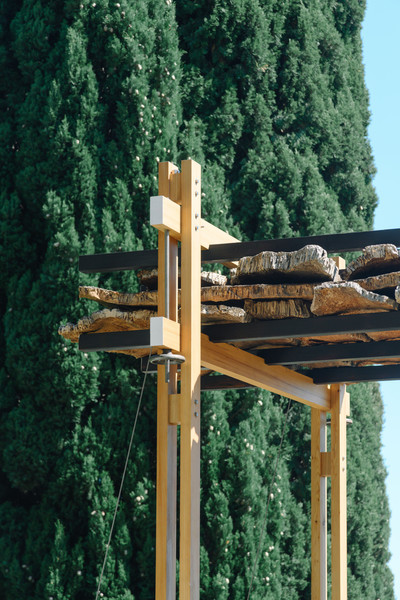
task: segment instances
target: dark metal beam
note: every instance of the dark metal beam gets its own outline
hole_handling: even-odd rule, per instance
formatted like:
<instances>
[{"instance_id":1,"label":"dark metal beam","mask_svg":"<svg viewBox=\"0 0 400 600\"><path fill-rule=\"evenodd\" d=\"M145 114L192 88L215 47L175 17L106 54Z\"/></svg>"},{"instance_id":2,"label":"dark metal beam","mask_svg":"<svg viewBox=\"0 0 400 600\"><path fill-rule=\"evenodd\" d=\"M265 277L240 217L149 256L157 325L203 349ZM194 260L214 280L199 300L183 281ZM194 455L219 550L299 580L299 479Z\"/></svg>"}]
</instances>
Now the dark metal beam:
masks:
<instances>
[{"instance_id":1,"label":"dark metal beam","mask_svg":"<svg viewBox=\"0 0 400 600\"><path fill-rule=\"evenodd\" d=\"M201 390L206 391L216 390L239 389L247 389L256 387L247 383L227 376L221 375L203 375L201 378Z\"/></svg>"},{"instance_id":2,"label":"dark metal beam","mask_svg":"<svg viewBox=\"0 0 400 600\"><path fill-rule=\"evenodd\" d=\"M158 255L157 250L144 250L140 251L121 252L102 254L84 255L79 257L79 271L85 273L103 273L137 269L144 268L150 268L157 267L158 259Z\"/></svg>"},{"instance_id":3,"label":"dark metal beam","mask_svg":"<svg viewBox=\"0 0 400 600\"><path fill-rule=\"evenodd\" d=\"M144 330L124 331L100 333L86 333L79 336L79 350L88 352L95 351L111 351L150 347L150 329Z\"/></svg>"},{"instance_id":4,"label":"dark metal beam","mask_svg":"<svg viewBox=\"0 0 400 600\"><path fill-rule=\"evenodd\" d=\"M307 370L305 374L312 378L315 384L348 383L353 383L371 381L400 380L400 365L386 365L382 366L352 367L336 367Z\"/></svg>"},{"instance_id":5,"label":"dark metal beam","mask_svg":"<svg viewBox=\"0 0 400 600\"><path fill-rule=\"evenodd\" d=\"M356 360L379 359L385 358L390 359L400 357L400 341L381 341L377 342L365 342L341 344L318 345L303 347L290 347L261 350L256 353L263 358L267 364L276 365L296 365L311 363L318 363L347 360Z\"/></svg>"},{"instance_id":6,"label":"dark metal beam","mask_svg":"<svg viewBox=\"0 0 400 600\"><path fill-rule=\"evenodd\" d=\"M377 244L390 243L400 246L400 229L390 229L386 230L358 232L292 238L287 238L225 244L213 245L207 250L202 251L202 261L211 263L216 262L224 262L228 260L239 260L241 257L254 255L266 250L275 251L290 251L297 250L309 244L314 244L322 246L329 253L337 253L355 251L363 249L365 246Z\"/></svg>"},{"instance_id":7,"label":"dark metal beam","mask_svg":"<svg viewBox=\"0 0 400 600\"><path fill-rule=\"evenodd\" d=\"M383 313L363 314L317 317L305 319L289 319L265 321L256 321L246 324L232 323L234 324L212 325L204 326L201 331L208 336L212 342L220 343L222 342L249 341L259 342L288 337L294 338L369 332L400 330L400 311Z\"/></svg>"},{"instance_id":8,"label":"dark metal beam","mask_svg":"<svg viewBox=\"0 0 400 600\"><path fill-rule=\"evenodd\" d=\"M400 247L400 229L383 230L291 238L286 238L271 240L264 240L211 245L209 249L202 252L202 263L221 263L238 260L244 256L251 256L267 250L274 251L290 251L297 250L308 244L316 244L321 246L330 253L337 253L361 250L364 246L386 243L391 243ZM122 252L81 256L79 260L79 271L86 273L111 272L125 270L133 270L143 268L153 268L157 266L157 250L144 250L140 251Z\"/></svg>"}]
</instances>

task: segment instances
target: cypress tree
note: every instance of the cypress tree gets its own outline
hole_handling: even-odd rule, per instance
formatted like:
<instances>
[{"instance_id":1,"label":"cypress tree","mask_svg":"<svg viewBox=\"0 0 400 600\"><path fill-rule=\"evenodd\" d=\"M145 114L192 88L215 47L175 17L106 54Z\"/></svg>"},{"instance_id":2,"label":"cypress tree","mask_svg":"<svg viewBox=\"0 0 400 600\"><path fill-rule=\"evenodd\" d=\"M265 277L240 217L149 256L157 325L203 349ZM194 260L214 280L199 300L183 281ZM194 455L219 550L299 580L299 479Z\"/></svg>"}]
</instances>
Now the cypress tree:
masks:
<instances>
[{"instance_id":1,"label":"cypress tree","mask_svg":"<svg viewBox=\"0 0 400 600\"><path fill-rule=\"evenodd\" d=\"M280 3L262 1L198 3L194 6L177 0L177 15L183 53L183 118L200 121L208 142L204 149L207 165L224 165L225 202L244 239L259 239L366 229L371 228L376 198L371 182L374 171L370 148L367 141L368 107L361 60L360 29L364 7L355 1L335 6L317 1ZM349 471L349 591L353 598L393 598L392 576L387 567L388 513L384 485L385 474L379 453L380 419L369 421L371 448L363 447L363 485L378 488L367 522L360 515L354 490L360 487L355 469ZM274 546L280 559L272 568L273 578L280 583L273 591L273 598L309 597L310 557L309 519L310 511L310 415L307 407L295 406L292 410L293 418L287 434L288 444L283 460L281 488L287 490L286 504L294 506L297 516L286 518L305 534L303 551L296 549L296 535L284 541L276 534ZM249 519L235 520L229 508L230 497L247 496L250 483L253 490L257 489L257 478L250 461L249 485L240 475L243 448L231 444L232 432L226 432L225 447L231 448L229 459L236 485L231 492L223 484L225 519L243 541L237 547L238 561L231 560L224 568L234 582L231 593L243 597L249 584L250 565L246 565L246 542L254 558L251 527L260 527L260 521L248 528ZM375 387L363 386L360 393L355 387L351 398L358 431L372 405L380 412L381 400ZM239 427L245 431L254 426L246 410L248 396L239 393L231 412L241 418ZM267 448L276 448L275 431L283 428L282 412L273 430L263 427ZM251 597L264 598L261 586L263 570L259 565ZM295 582L290 581L291 571L282 569L295 557L299 568ZM256 507L269 478L265 479L247 505ZM215 515L203 515L205 530L215 531ZM355 563L371 569L374 585L355 567ZM361 560L358 535L371 536L369 545L364 543ZM348 442L350 459L356 449L350 429ZM272 411L269 395L260 395ZM378 552L370 541L377 535ZM204 535L203 542L208 548L209 540ZM221 473L222 485L228 475ZM379 495L379 511L374 503ZM371 468L377 459L379 468Z\"/></svg>"},{"instance_id":2,"label":"cypress tree","mask_svg":"<svg viewBox=\"0 0 400 600\"><path fill-rule=\"evenodd\" d=\"M148 198L156 189L157 161L193 157L203 165L203 216L240 238L267 238L370 228L376 201L371 182L373 166L366 136L368 109L361 62L360 26L365 5L354 0L334 5L329 3L267 0L196 2L172 2L59 0L51 5L39 0L0 3L2 88L0 98L1 171L0 298L1 465L0 476L0 595L8 600L24 598L86 598L95 592L111 522L131 428L138 400L140 379L130 358L114 355L83 355L55 334L59 321L74 320L94 309L88 302L77 301L78 282L136 291L138 282L131 271L111 276L77 276L78 254L147 248L155 243L155 234L148 225ZM308 408L291 406L275 486L272 477L288 403L263 392L208 393L203 404L201 597L243 599L249 588L253 566L261 540L251 599L309 597L310 432ZM378 388L364 385L352 392L354 425L349 434L349 589L352 598L393 600L392 576L387 567L388 512L379 442L382 408ZM131 460L102 587L105 598L154 598L155 398L147 388ZM261 529L270 493L265 533Z\"/></svg>"},{"instance_id":3,"label":"cypress tree","mask_svg":"<svg viewBox=\"0 0 400 600\"><path fill-rule=\"evenodd\" d=\"M92 307L77 300L77 284L101 281L95 276L87 277L77 274L78 254L137 249L154 244L155 236L144 223L148 221L148 197L156 190L157 160L176 159L176 144L180 115L178 91L180 72L174 10L170 3L140 2L68 2L49 3L27 0L10 7L2 3L2 62L12 84L3 97L1 132L6 161L2 172L1 303L4 317L2 327L1 406L2 479L0 484L1 558L0 592L3 598L82 598L94 595L107 542L141 383L131 359L82 354L75 347L62 343L57 333L57 323L82 317ZM128 474L116 525L116 531L105 568L102 591L108 597L125 599L154 597L154 525L155 431L154 396L146 391L140 431L135 439L135 460ZM137 284L134 274L103 278L103 283L135 291Z\"/></svg>"}]
</instances>

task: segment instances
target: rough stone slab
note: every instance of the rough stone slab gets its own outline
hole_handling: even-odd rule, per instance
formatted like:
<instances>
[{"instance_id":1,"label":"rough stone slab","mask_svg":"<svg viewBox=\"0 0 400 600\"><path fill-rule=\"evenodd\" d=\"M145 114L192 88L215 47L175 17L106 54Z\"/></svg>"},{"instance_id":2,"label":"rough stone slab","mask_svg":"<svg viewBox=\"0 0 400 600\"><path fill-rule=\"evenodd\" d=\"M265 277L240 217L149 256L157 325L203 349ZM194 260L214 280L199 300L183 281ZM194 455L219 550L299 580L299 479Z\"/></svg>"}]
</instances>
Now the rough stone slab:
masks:
<instances>
[{"instance_id":1,"label":"rough stone slab","mask_svg":"<svg viewBox=\"0 0 400 600\"><path fill-rule=\"evenodd\" d=\"M388 290L392 290L398 286L400 286L400 271L396 271L394 272L387 273L360 279L354 279L353 281L358 284L364 289L370 291Z\"/></svg>"},{"instance_id":2,"label":"rough stone slab","mask_svg":"<svg viewBox=\"0 0 400 600\"><path fill-rule=\"evenodd\" d=\"M301 346L321 345L321 343L331 343L329 344L337 343L370 342L371 338L367 334L363 333L351 333L347 334L343 334L318 336L308 337L301 338Z\"/></svg>"},{"instance_id":3,"label":"rough stone slab","mask_svg":"<svg viewBox=\"0 0 400 600\"><path fill-rule=\"evenodd\" d=\"M92 286L79 286L79 298L83 298L95 301L104 306L109 308L121 306L127 307L140 306L158 306L158 292L154 290L146 291L133 294L129 293L124 293Z\"/></svg>"},{"instance_id":4,"label":"rough stone slab","mask_svg":"<svg viewBox=\"0 0 400 600\"><path fill-rule=\"evenodd\" d=\"M267 349L279 347L288 347L299 346L300 344L299 338L280 338L282 339L270 340L266 340L263 342L262 340L252 341L242 341L232 342L231 345L245 350Z\"/></svg>"},{"instance_id":5,"label":"rough stone slab","mask_svg":"<svg viewBox=\"0 0 400 600\"><path fill-rule=\"evenodd\" d=\"M392 244L370 245L363 249L363 253L348 265L342 274L342 278L347 281L350 281L364 277L373 276L392 271L398 271L400 268L400 257L396 246Z\"/></svg>"},{"instance_id":6,"label":"rough stone slab","mask_svg":"<svg viewBox=\"0 0 400 600\"><path fill-rule=\"evenodd\" d=\"M395 293L395 298L398 303L400 303L400 286L398 286L397 288L396 286Z\"/></svg>"},{"instance_id":7,"label":"rough stone slab","mask_svg":"<svg viewBox=\"0 0 400 600\"><path fill-rule=\"evenodd\" d=\"M115 309L105 309L94 313L79 320L77 324L68 323L59 327L58 333L65 338L77 343L81 334L86 333L94 333L118 331L145 329L149 328L150 318L156 316L156 312L148 310L127 311L123 311Z\"/></svg>"},{"instance_id":8,"label":"rough stone slab","mask_svg":"<svg viewBox=\"0 0 400 600\"><path fill-rule=\"evenodd\" d=\"M386 296L367 291L354 282L338 283L325 283L315 288L313 301L311 305L311 312L317 316L340 314L348 314L376 312L382 312L392 310L397 310L397 303Z\"/></svg>"},{"instance_id":9,"label":"rough stone slab","mask_svg":"<svg viewBox=\"0 0 400 600\"><path fill-rule=\"evenodd\" d=\"M314 287L318 284L251 284L247 285L230 286L228 285L203 287L201 290L201 302L213 302L217 303L224 302L241 301L245 299L278 299L297 298L312 301L314 293ZM79 286L79 297L82 298L92 300L108 308L119 307L145 307L147 306L156 307L158 303L158 294L157 290L150 290L133 294L129 293L124 293L92 286ZM180 303L180 292L178 292L178 303Z\"/></svg>"},{"instance_id":10,"label":"rough stone slab","mask_svg":"<svg viewBox=\"0 0 400 600\"><path fill-rule=\"evenodd\" d=\"M292 318L309 318L311 315L309 307L309 303L296 299L291 299L287 300L282 300L260 301L246 300L244 304L244 308L247 313L253 317L260 320L266 320Z\"/></svg>"},{"instance_id":11,"label":"rough stone slab","mask_svg":"<svg viewBox=\"0 0 400 600\"><path fill-rule=\"evenodd\" d=\"M240 259L236 274L232 282L233 284L250 282L277 283L303 282L307 283L339 280L339 271L334 261L327 256L327 252L321 247L316 245L308 245L296 251L290 252L278 252L266 251L254 256Z\"/></svg>"},{"instance_id":12,"label":"rough stone slab","mask_svg":"<svg viewBox=\"0 0 400 600\"><path fill-rule=\"evenodd\" d=\"M201 305L201 320L202 324L223 323L247 323L253 320L252 319L243 308L226 306L227 305Z\"/></svg>"},{"instance_id":13,"label":"rough stone slab","mask_svg":"<svg viewBox=\"0 0 400 600\"><path fill-rule=\"evenodd\" d=\"M400 340L400 330L395 330L393 331L373 332L369 332L369 336L371 340L376 341L391 341Z\"/></svg>"},{"instance_id":14,"label":"rough stone slab","mask_svg":"<svg viewBox=\"0 0 400 600\"><path fill-rule=\"evenodd\" d=\"M138 270L137 273L138 278L141 284L151 290L157 289L158 285L158 270L159 269L155 268L151 270ZM215 285L222 286L226 284L228 279L226 276L216 272L201 271L201 285L204 286ZM180 280L180 268L178 271L178 280Z\"/></svg>"},{"instance_id":15,"label":"rough stone slab","mask_svg":"<svg viewBox=\"0 0 400 600\"><path fill-rule=\"evenodd\" d=\"M284 299L295 298L312 301L313 297L315 284L257 284L237 285L215 286L203 288L201 291L201 298L202 302L224 302L249 299Z\"/></svg>"}]
</instances>

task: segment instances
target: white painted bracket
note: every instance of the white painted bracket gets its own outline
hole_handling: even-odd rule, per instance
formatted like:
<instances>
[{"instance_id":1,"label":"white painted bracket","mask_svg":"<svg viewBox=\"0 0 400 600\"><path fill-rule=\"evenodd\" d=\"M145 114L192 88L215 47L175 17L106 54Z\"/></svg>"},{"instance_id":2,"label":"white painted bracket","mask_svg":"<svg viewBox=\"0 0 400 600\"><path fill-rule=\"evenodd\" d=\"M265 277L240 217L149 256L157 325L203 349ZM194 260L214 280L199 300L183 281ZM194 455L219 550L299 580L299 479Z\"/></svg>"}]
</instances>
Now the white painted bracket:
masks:
<instances>
[{"instance_id":1,"label":"white painted bracket","mask_svg":"<svg viewBox=\"0 0 400 600\"><path fill-rule=\"evenodd\" d=\"M176 352L180 352L180 324L164 317L152 317L150 320L150 344L151 348L166 348Z\"/></svg>"},{"instance_id":2,"label":"white painted bracket","mask_svg":"<svg viewBox=\"0 0 400 600\"><path fill-rule=\"evenodd\" d=\"M171 236L179 240L181 239L181 206L175 202L164 196L154 196L150 198L150 224L160 231L169 231Z\"/></svg>"}]
</instances>

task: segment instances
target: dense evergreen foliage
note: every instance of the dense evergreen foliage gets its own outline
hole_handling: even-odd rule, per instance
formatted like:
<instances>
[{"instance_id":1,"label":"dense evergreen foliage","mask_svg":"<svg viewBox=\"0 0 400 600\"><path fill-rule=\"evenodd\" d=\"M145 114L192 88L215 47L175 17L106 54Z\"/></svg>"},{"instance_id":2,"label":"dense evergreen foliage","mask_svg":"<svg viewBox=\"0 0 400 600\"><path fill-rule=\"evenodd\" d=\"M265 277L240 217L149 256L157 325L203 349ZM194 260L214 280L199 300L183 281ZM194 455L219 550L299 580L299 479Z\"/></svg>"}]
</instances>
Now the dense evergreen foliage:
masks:
<instances>
[{"instance_id":1,"label":"dense evergreen foliage","mask_svg":"<svg viewBox=\"0 0 400 600\"><path fill-rule=\"evenodd\" d=\"M137 284L133 272L101 278L77 274L77 256L82 253L138 249L155 245L155 236L148 226L148 197L156 191L157 160L177 160L191 156L203 165L203 211L206 218L244 238L276 237L371 228L376 199L371 182L373 167L366 133L368 110L361 59L360 27L364 2L241 0L203 2L79 0L19 0L13 3L0 1L0 151L1 155L0 244L0 384L0 596L6 600L34 599L75 600L94 597L141 382L135 362L123 356L84 355L56 335L59 322L78 318L94 307L77 299L78 282L104 285L135 291ZM286 434L275 487L270 486L288 401L255 391L205 394L203 403L202 530L202 598L244 600L261 535L267 497L271 493L268 518L251 597L293 600L309 597L310 434L308 408L290 405ZM349 598L393 600L392 577L387 567L389 518L380 448L382 404L377 386L352 387L353 426L349 431ZM104 599L154 599L155 400L148 385L103 584Z\"/></svg>"}]
</instances>

